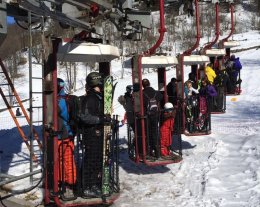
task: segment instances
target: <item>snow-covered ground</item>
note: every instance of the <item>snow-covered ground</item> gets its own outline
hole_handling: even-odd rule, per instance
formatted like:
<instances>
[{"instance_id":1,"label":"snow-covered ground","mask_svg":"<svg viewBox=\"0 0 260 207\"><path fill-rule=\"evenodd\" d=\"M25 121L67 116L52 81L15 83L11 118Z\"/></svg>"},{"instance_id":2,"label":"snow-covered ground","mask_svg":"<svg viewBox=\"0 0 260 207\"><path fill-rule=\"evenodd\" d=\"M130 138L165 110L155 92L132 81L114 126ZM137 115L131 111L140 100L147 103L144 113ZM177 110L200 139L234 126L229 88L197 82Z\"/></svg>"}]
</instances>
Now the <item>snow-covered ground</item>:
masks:
<instances>
[{"instance_id":1,"label":"snow-covered ground","mask_svg":"<svg viewBox=\"0 0 260 207\"><path fill-rule=\"evenodd\" d=\"M241 76L243 80L242 85L243 93L239 96L227 96L227 109L226 114L212 115L212 135L191 137L182 136L183 140L183 162L159 167L148 167L141 164L137 165L128 159L126 145L121 144L120 163L120 173L121 195L112 206L117 207L131 207L135 206L146 207L171 207L175 206L202 207L256 207L260 206L260 111L260 91L259 87L260 69L260 50L255 49L237 53L243 65ZM28 158L28 151L10 120L6 111L0 114L0 148L3 152L0 162L2 171L13 175L18 175L29 171ZM130 74L126 68L124 79L118 79L118 84L115 93L114 114L124 115L124 111L117 101L117 97L123 94L126 86L132 82ZM234 40L243 40L240 47L245 48L260 45L260 34L255 31L234 36ZM113 74L120 78L121 68L121 61L114 61L112 67ZM28 179L11 184L18 190L28 185ZM42 191L37 189L29 193L37 196L33 203L41 202ZM18 90L25 94L28 89L28 85L25 80L23 85L19 84ZM148 73L143 76L149 78L154 85L156 81L156 73ZM126 139L126 127L120 127L120 139ZM171 69L167 74L168 80L175 75L175 70ZM77 95L85 93L78 90ZM85 80L83 74L81 80Z\"/></svg>"}]
</instances>

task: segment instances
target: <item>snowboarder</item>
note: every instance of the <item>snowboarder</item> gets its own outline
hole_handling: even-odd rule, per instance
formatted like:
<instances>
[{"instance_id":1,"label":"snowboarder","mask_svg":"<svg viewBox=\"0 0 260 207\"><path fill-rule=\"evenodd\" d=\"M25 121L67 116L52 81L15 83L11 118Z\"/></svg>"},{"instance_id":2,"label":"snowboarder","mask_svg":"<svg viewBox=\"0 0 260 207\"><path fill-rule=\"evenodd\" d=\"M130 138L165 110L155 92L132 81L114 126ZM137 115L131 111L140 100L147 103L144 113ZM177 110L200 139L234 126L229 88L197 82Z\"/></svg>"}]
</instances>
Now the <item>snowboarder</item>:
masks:
<instances>
[{"instance_id":1,"label":"snowboarder","mask_svg":"<svg viewBox=\"0 0 260 207\"><path fill-rule=\"evenodd\" d=\"M110 115L104 115L103 97L102 93L103 83L103 78L101 74L97 72L92 72L87 75L86 81L86 87L87 91L86 95L80 97L80 109L79 120L81 124L81 128L83 141L83 153L82 174L82 188L84 196L89 197L96 197L101 196L102 177L103 151L103 140L104 128L103 126L104 122L111 122L111 118Z\"/></svg>"}]
</instances>

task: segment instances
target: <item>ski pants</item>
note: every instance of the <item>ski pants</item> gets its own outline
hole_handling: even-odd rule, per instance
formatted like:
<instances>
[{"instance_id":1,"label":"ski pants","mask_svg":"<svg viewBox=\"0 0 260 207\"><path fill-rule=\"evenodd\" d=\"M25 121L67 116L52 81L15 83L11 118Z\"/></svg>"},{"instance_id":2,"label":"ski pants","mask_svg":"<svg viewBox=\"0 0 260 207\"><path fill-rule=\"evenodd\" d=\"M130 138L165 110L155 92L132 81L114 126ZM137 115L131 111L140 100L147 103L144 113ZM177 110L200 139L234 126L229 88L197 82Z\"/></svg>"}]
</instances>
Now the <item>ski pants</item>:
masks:
<instances>
[{"instance_id":1,"label":"ski pants","mask_svg":"<svg viewBox=\"0 0 260 207\"><path fill-rule=\"evenodd\" d=\"M172 134L174 126L174 119L172 118L167 118L162 124L160 128L161 147L161 154L162 156L166 156L169 155L169 147L171 146L172 142Z\"/></svg>"},{"instance_id":2,"label":"ski pants","mask_svg":"<svg viewBox=\"0 0 260 207\"><path fill-rule=\"evenodd\" d=\"M76 180L76 167L74 159L74 143L73 139L67 138L69 139L59 140L58 139L58 143L59 149L58 147L59 153L59 180L64 182L67 184L71 185L75 184Z\"/></svg>"},{"instance_id":3,"label":"ski pants","mask_svg":"<svg viewBox=\"0 0 260 207\"><path fill-rule=\"evenodd\" d=\"M153 114L155 115L148 115L148 130L146 130L147 134L146 135L149 140L150 154L153 154L154 151L156 157L159 157L159 149L160 151L159 144L159 115L157 114Z\"/></svg>"},{"instance_id":4,"label":"ski pants","mask_svg":"<svg viewBox=\"0 0 260 207\"><path fill-rule=\"evenodd\" d=\"M92 127L85 129L83 133L83 153L82 174L82 179L83 189L90 188L93 186L97 186L97 187L101 188L102 182L103 150L103 128L101 127Z\"/></svg>"}]
</instances>

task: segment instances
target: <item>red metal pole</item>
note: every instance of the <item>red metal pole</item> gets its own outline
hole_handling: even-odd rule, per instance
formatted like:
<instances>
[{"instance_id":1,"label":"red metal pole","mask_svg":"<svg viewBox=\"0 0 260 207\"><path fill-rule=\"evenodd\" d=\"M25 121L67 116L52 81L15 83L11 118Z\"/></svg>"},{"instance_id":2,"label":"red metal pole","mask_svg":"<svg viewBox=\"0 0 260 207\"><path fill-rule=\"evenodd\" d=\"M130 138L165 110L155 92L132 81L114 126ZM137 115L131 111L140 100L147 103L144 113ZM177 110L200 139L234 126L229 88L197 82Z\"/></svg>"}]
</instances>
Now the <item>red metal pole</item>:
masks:
<instances>
[{"instance_id":1,"label":"red metal pole","mask_svg":"<svg viewBox=\"0 0 260 207\"><path fill-rule=\"evenodd\" d=\"M234 6L231 2L230 7L231 21L231 30L228 36L222 40L221 41L221 45L222 49L224 45L224 42L228 41L228 40L231 36L232 34L233 36L234 30Z\"/></svg>"},{"instance_id":2,"label":"red metal pole","mask_svg":"<svg viewBox=\"0 0 260 207\"><path fill-rule=\"evenodd\" d=\"M58 95L57 88L57 55L58 45L60 41L57 39L53 41L53 63L54 65L52 71L53 92L53 126L54 132L57 132L58 130L58 102L57 93ZM60 201L58 195L59 189L58 185L59 171L59 165L58 146L58 139L57 135L54 136L53 147L53 182L54 200L58 207L63 206L63 205Z\"/></svg>"},{"instance_id":3,"label":"red metal pole","mask_svg":"<svg viewBox=\"0 0 260 207\"><path fill-rule=\"evenodd\" d=\"M140 81L139 85L140 87L139 94L140 92L140 112L141 118L142 140L142 146L143 160L145 164L146 162L146 137L145 128L144 111L144 105L143 94L142 85L142 81ZM142 55L139 55L138 58L138 75L140 79L141 80L142 80Z\"/></svg>"},{"instance_id":4,"label":"red metal pole","mask_svg":"<svg viewBox=\"0 0 260 207\"><path fill-rule=\"evenodd\" d=\"M199 13L198 0L195 0L195 10L196 24L196 28L197 38L195 43L194 46L184 52L183 55L190 55L192 51L196 49L199 45L200 39L200 30L199 17Z\"/></svg>"},{"instance_id":5,"label":"red metal pole","mask_svg":"<svg viewBox=\"0 0 260 207\"><path fill-rule=\"evenodd\" d=\"M145 56L154 54L156 50L160 45L164 37L164 33L166 32L164 15L164 0L160 0L160 28L158 30L160 34L159 38L155 44L155 45L151 47L151 48L144 52L143 53Z\"/></svg>"},{"instance_id":6,"label":"red metal pole","mask_svg":"<svg viewBox=\"0 0 260 207\"><path fill-rule=\"evenodd\" d=\"M212 46L218 41L220 33L219 20L219 14L218 16L219 12L219 4L218 1L215 5L215 10L216 14L214 15L216 15L215 19L216 17L216 21L215 25L216 23L215 27L216 25L215 29L216 28L215 32L216 36L214 40L204 47L204 51L208 50L206 49L211 49Z\"/></svg>"}]
</instances>

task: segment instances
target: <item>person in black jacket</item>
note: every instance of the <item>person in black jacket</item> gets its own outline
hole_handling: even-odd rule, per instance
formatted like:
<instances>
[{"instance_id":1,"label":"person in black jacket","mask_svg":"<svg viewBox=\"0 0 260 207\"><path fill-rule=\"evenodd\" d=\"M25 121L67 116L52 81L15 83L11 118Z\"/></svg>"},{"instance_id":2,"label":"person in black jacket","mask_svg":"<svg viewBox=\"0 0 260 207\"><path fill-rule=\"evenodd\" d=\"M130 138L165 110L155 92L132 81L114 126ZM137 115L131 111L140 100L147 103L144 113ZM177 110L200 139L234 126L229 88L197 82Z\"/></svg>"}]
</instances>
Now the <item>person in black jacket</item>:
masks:
<instances>
[{"instance_id":1,"label":"person in black jacket","mask_svg":"<svg viewBox=\"0 0 260 207\"><path fill-rule=\"evenodd\" d=\"M133 91L133 87L132 85L128 85L126 88L126 92L125 94L118 97L118 101L124 108L126 112L126 117L128 125L132 128L133 132L135 128L134 107L134 105L132 93Z\"/></svg>"},{"instance_id":2,"label":"person in black jacket","mask_svg":"<svg viewBox=\"0 0 260 207\"><path fill-rule=\"evenodd\" d=\"M104 115L103 97L102 93L103 83L103 79L101 74L96 72L91 72L86 79L86 83L87 95L80 97L80 101L81 105L80 110L79 119L81 127L83 140L83 152L82 175L82 188L84 196L95 197L101 195L102 177L103 148L103 136L104 132L103 128L103 122L111 122L111 117Z\"/></svg>"},{"instance_id":3,"label":"person in black jacket","mask_svg":"<svg viewBox=\"0 0 260 207\"><path fill-rule=\"evenodd\" d=\"M170 82L167 85L167 89L168 101L172 103L173 105L177 105L177 80L176 78L172 78Z\"/></svg>"},{"instance_id":4,"label":"person in black jacket","mask_svg":"<svg viewBox=\"0 0 260 207\"><path fill-rule=\"evenodd\" d=\"M145 115L147 115L148 126L148 130L146 130L147 135L149 140L149 147L148 152L149 154L158 158L160 155L160 151L159 126L158 126L160 114L160 102L161 102L163 98L162 94L151 87L148 79L143 79L142 81L143 91L143 95L144 109ZM155 99L157 103L158 109L158 110L153 113L150 112L149 105L151 103L151 99Z\"/></svg>"}]
</instances>

